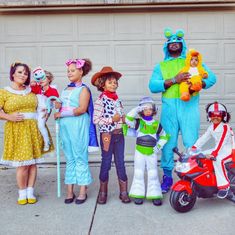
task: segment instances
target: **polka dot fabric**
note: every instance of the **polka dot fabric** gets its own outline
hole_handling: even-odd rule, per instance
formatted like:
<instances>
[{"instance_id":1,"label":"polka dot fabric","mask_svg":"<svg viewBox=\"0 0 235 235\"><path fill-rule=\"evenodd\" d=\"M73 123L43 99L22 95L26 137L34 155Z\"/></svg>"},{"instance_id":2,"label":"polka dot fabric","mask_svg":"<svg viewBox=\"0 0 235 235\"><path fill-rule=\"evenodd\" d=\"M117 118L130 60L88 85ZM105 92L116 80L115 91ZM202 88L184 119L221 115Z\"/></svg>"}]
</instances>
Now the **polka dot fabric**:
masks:
<instances>
[{"instance_id":1,"label":"polka dot fabric","mask_svg":"<svg viewBox=\"0 0 235 235\"><path fill-rule=\"evenodd\" d=\"M6 121L4 129L4 150L2 159L2 163L7 165L14 166L19 166L35 164L35 163L42 162L43 146L43 139L37 125L37 120L31 119L26 119L20 122L16 122ZM0 106L4 111L6 113L10 114L16 112L36 112L37 100L36 96L32 93L27 94L23 95L14 94L10 92L0 88ZM54 149L53 145L51 145L50 151ZM53 140L50 138L51 144Z\"/></svg>"}]
</instances>

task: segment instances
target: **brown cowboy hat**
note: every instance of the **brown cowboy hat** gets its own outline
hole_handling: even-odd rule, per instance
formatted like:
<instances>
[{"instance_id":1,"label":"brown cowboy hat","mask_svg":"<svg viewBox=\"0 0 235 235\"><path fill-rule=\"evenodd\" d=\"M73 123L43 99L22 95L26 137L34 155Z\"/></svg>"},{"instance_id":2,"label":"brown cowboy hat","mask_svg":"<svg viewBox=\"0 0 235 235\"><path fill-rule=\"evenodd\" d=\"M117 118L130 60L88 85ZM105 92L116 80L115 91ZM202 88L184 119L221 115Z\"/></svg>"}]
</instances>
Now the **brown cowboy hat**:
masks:
<instances>
[{"instance_id":1,"label":"brown cowboy hat","mask_svg":"<svg viewBox=\"0 0 235 235\"><path fill-rule=\"evenodd\" d=\"M107 74L114 75L118 80L122 75L122 74L113 70L112 67L105 66L107 67L103 67L100 72L95 73L92 77L91 81L92 85L97 86L98 80L98 78L102 77L104 75L109 75Z\"/></svg>"}]
</instances>

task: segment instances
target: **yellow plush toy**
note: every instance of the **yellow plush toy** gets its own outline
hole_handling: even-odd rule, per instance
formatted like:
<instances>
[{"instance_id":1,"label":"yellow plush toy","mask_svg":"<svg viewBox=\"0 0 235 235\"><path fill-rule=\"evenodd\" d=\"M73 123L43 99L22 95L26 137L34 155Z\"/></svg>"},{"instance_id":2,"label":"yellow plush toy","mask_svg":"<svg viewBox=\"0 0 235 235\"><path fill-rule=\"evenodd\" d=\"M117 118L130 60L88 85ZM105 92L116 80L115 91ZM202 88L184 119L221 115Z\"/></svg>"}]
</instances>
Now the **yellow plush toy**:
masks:
<instances>
[{"instance_id":1,"label":"yellow plush toy","mask_svg":"<svg viewBox=\"0 0 235 235\"><path fill-rule=\"evenodd\" d=\"M185 62L185 67L180 71L183 72L188 72L191 74L191 78L186 82L182 82L180 85L180 96L181 100L188 101L190 100L190 91L199 92L202 88L202 79L208 78L208 74L202 66L202 57L200 53L193 49L190 49L187 55Z\"/></svg>"}]
</instances>

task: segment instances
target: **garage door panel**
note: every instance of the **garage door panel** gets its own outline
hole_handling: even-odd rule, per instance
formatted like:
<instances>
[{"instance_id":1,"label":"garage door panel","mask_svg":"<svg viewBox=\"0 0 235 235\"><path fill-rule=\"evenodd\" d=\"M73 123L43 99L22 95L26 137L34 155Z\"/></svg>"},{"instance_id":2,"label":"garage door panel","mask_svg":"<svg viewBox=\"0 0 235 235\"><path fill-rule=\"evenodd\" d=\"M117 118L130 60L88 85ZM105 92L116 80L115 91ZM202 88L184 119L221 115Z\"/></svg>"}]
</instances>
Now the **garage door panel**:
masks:
<instances>
[{"instance_id":1,"label":"garage door panel","mask_svg":"<svg viewBox=\"0 0 235 235\"><path fill-rule=\"evenodd\" d=\"M127 40L133 39L135 40L148 38L147 23L147 15L141 14L137 14L133 15L124 15L121 17L122 15L114 15L114 39L120 40L121 39L129 39Z\"/></svg>"},{"instance_id":2,"label":"garage door panel","mask_svg":"<svg viewBox=\"0 0 235 235\"><path fill-rule=\"evenodd\" d=\"M77 48L78 54L74 57L84 58L88 58L92 60L93 66L93 70L96 71L100 70L104 65L112 65L110 64L111 58L110 59L111 50L110 45L94 45L94 43L91 45L78 45Z\"/></svg>"},{"instance_id":3,"label":"garage door panel","mask_svg":"<svg viewBox=\"0 0 235 235\"><path fill-rule=\"evenodd\" d=\"M222 80L218 78L217 83L212 87L208 89L204 89L200 91L200 95L201 95L203 99L208 99L221 97L222 90L221 87L220 81Z\"/></svg>"},{"instance_id":4,"label":"garage door panel","mask_svg":"<svg viewBox=\"0 0 235 235\"><path fill-rule=\"evenodd\" d=\"M225 59L224 64L234 67L235 67L235 41L234 41L230 43L228 42L224 44L224 57Z\"/></svg>"},{"instance_id":5,"label":"garage door panel","mask_svg":"<svg viewBox=\"0 0 235 235\"><path fill-rule=\"evenodd\" d=\"M33 46L17 45L19 46L5 46L5 57L3 58L5 67L6 68L8 69L12 63L18 61L26 63L30 65L32 65L36 63L37 59L37 49Z\"/></svg>"},{"instance_id":6,"label":"garage door panel","mask_svg":"<svg viewBox=\"0 0 235 235\"><path fill-rule=\"evenodd\" d=\"M73 46L69 45L59 45L57 46L42 46L41 50L42 52L42 63L41 63L43 67L50 66L52 70L56 70L59 71L63 69L64 69L64 65L66 60L70 58L73 58Z\"/></svg>"},{"instance_id":7,"label":"garage door panel","mask_svg":"<svg viewBox=\"0 0 235 235\"><path fill-rule=\"evenodd\" d=\"M0 23L1 21L0 26L0 42L4 42L4 32L5 18L2 16L0 16Z\"/></svg>"},{"instance_id":8,"label":"garage door panel","mask_svg":"<svg viewBox=\"0 0 235 235\"><path fill-rule=\"evenodd\" d=\"M68 41L72 41L77 40L77 31L76 18L72 15L54 15L50 16L45 16L47 17L41 16L40 19L40 41L64 41L64 40Z\"/></svg>"},{"instance_id":9,"label":"garage door panel","mask_svg":"<svg viewBox=\"0 0 235 235\"><path fill-rule=\"evenodd\" d=\"M111 38L111 33L110 26L112 23L112 19L109 18L112 16L108 15L88 14L89 15L84 15L80 16L77 18L78 24L78 40L83 41L90 40L94 41L101 40L110 40Z\"/></svg>"},{"instance_id":10,"label":"garage door panel","mask_svg":"<svg viewBox=\"0 0 235 235\"><path fill-rule=\"evenodd\" d=\"M162 42L157 43L159 44L152 44L151 47L151 51L150 53L152 54L148 55L151 57L151 68L152 68L164 58L164 56Z\"/></svg>"},{"instance_id":11,"label":"garage door panel","mask_svg":"<svg viewBox=\"0 0 235 235\"><path fill-rule=\"evenodd\" d=\"M19 16L16 21L15 18L10 16L6 16L4 20L4 34L3 32L4 41L11 42L29 42L36 41L38 33L37 22L38 24L38 17L24 16Z\"/></svg>"},{"instance_id":12,"label":"garage door panel","mask_svg":"<svg viewBox=\"0 0 235 235\"><path fill-rule=\"evenodd\" d=\"M230 38L234 39L235 37L235 16L234 12L232 13L227 13L223 15L224 18L223 23L224 35L226 38Z\"/></svg>"},{"instance_id":13,"label":"garage door panel","mask_svg":"<svg viewBox=\"0 0 235 235\"><path fill-rule=\"evenodd\" d=\"M208 12L191 12L188 16L188 32L187 37L190 39L199 39L204 38L209 39L222 38L223 35L221 19L222 19L221 15L220 15L216 13L212 13L208 14Z\"/></svg>"},{"instance_id":14,"label":"garage door panel","mask_svg":"<svg viewBox=\"0 0 235 235\"><path fill-rule=\"evenodd\" d=\"M204 63L209 66L213 65L214 66L218 66L222 63L222 59L221 55L223 51L222 50L220 43L221 42L215 41L214 42L210 40L211 41L198 41L194 42L190 41L188 44L188 49L193 48L200 52L202 54L203 60Z\"/></svg>"},{"instance_id":15,"label":"garage door panel","mask_svg":"<svg viewBox=\"0 0 235 235\"><path fill-rule=\"evenodd\" d=\"M143 69L146 65L147 56L146 53L146 45L142 44L136 45L131 44L127 44L125 45L115 45L115 57L116 61L115 62L115 66L119 66L119 68L126 68L130 67L138 69Z\"/></svg>"},{"instance_id":16,"label":"garage door panel","mask_svg":"<svg viewBox=\"0 0 235 235\"><path fill-rule=\"evenodd\" d=\"M169 27L175 30L178 29L182 28L183 29L186 31L187 27L187 18L186 14L178 13L177 14L173 13L166 14L164 13L160 13L156 14L150 14L150 25L151 37L154 39L158 39L165 40L164 37L163 32L166 27Z\"/></svg>"},{"instance_id":17,"label":"garage door panel","mask_svg":"<svg viewBox=\"0 0 235 235\"><path fill-rule=\"evenodd\" d=\"M224 81L223 81L225 89L224 92L224 97L226 98L230 98L234 100L235 100L235 92L233 84L235 84L235 71L232 73L225 73L224 77Z\"/></svg>"},{"instance_id":18,"label":"garage door panel","mask_svg":"<svg viewBox=\"0 0 235 235\"><path fill-rule=\"evenodd\" d=\"M124 94L127 98L127 96L132 97L132 93L133 94L141 96L143 95L143 88L146 86L145 81L145 77L147 76L140 74L136 73L130 74L124 73L122 78L120 79L119 83L118 94L119 92L121 99Z\"/></svg>"}]
</instances>

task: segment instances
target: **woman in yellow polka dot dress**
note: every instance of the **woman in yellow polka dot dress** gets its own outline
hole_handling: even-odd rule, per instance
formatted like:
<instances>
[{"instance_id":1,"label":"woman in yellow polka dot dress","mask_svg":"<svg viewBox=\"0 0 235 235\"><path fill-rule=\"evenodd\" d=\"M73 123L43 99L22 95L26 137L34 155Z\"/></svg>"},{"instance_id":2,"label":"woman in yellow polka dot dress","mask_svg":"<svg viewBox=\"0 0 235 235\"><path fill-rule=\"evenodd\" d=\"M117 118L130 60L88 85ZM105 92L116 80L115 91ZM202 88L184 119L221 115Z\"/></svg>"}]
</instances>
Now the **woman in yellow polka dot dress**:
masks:
<instances>
[{"instance_id":1,"label":"woman in yellow polka dot dress","mask_svg":"<svg viewBox=\"0 0 235 235\"><path fill-rule=\"evenodd\" d=\"M32 204L37 201L34 195L34 185L36 180L37 170L36 164L41 162L44 160L42 156L43 152L43 139L37 126L37 119L36 115L37 99L35 94L31 93L31 89L28 86L30 82L30 70L27 64L20 63L16 63L11 65L10 74L11 85L0 90L0 119L6 120L4 131L4 149L1 164L16 167L16 176L19 192L18 204L22 205L27 203ZM51 151L53 148L53 144L50 149Z\"/></svg>"}]
</instances>

